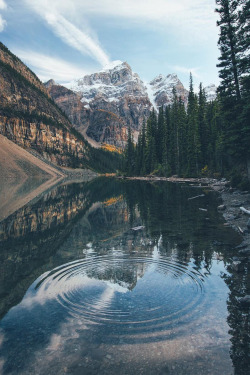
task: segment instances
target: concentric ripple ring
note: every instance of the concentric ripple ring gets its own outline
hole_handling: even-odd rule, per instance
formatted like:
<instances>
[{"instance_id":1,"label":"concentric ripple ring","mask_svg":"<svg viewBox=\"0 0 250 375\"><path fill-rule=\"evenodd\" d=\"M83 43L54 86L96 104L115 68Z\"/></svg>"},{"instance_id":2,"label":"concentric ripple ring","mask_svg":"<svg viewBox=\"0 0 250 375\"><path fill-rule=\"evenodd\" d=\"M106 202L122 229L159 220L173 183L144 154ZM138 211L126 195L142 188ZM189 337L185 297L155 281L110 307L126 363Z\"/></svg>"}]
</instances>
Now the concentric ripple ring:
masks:
<instances>
[{"instance_id":1,"label":"concentric ripple ring","mask_svg":"<svg viewBox=\"0 0 250 375\"><path fill-rule=\"evenodd\" d=\"M159 255L157 259L141 256L126 257L125 255L110 255L100 256L95 254L88 257L63 265L41 276L36 283L36 293L46 298L55 299L71 316L83 319L86 324L118 325L132 328L135 332L144 332L155 331L166 328L171 325L195 318L195 312L204 301L204 276L192 267L173 258Z\"/></svg>"}]
</instances>

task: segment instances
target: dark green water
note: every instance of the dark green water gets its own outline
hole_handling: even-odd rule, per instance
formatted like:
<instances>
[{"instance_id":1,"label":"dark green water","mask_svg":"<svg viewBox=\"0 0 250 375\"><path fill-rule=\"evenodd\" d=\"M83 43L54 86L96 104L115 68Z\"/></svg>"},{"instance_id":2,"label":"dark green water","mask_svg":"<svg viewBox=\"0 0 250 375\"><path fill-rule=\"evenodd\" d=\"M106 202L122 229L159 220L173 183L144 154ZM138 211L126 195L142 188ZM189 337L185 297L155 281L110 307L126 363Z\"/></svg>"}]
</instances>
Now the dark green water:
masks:
<instances>
[{"instance_id":1,"label":"dark green water","mask_svg":"<svg viewBox=\"0 0 250 375\"><path fill-rule=\"evenodd\" d=\"M234 247L240 243L240 238L230 229L225 227L222 217L217 213L218 195L207 190L182 184L135 182L123 182L110 179L99 179L86 183L66 185L58 187L34 203L22 208L0 224L0 374L9 374L188 374L239 375L248 374L249 364L248 316L246 311L240 309L237 298L245 293L244 274L237 274L229 271ZM191 200L187 199L201 194L205 196Z\"/></svg>"}]
</instances>

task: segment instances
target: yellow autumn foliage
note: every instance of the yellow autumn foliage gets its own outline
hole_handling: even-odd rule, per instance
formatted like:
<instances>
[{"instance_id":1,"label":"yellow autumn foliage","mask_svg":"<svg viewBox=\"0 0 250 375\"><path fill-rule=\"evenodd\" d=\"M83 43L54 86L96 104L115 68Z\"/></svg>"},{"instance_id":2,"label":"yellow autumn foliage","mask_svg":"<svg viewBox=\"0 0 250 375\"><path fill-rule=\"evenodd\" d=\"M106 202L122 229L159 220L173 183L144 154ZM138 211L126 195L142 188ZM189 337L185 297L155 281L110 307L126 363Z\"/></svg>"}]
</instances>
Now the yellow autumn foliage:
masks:
<instances>
[{"instance_id":1,"label":"yellow autumn foliage","mask_svg":"<svg viewBox=\"0 0 250 375\"><path fill-rule=\"evenodd\" d=\"M101 148L107 151L111 152L115 152L120 154L122 153L122 149L117 147L113 145L107 144L103 144Z\"/></svg>"},{"instance_id":2,"label":"yellow autumn foliage","mask_svg":"<svg viewBox=\"0 0 250 375\"><path fill-rule=\"evenodd\" d=\"M113 197L103 202L103 203L106 207L109 206L110 206L118 202L123 200L123 196L121 195L118 197Z\"/></svg>"}]
</instances>

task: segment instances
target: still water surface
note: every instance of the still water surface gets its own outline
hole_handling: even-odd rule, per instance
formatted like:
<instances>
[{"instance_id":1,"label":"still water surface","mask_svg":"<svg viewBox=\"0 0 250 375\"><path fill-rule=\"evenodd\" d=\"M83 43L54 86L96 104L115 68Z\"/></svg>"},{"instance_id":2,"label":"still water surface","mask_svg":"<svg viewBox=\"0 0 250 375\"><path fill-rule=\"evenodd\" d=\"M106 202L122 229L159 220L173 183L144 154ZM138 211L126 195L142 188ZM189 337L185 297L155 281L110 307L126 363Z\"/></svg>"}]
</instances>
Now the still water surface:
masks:
<instances>
[{"instance_id":1,"label":"still water surface","mask_svg":"<svg viewBox=\"0 0 250 375\"><path fill-rule=\"evenodd\" d=\"M0 319L0 373L5 374L170 374L222 374L248 374L248 342L243 341L242 325L246 323L246 313L238 310L237 299L244 291L244 282L241 276L230 271L232 249L241 242L235 232L224 226L223 220L217 212L218 198L216 194L207 190L182 184L137 182L123 182L110 179L98 179L91 182L59 186L35 202L24 207L0 223ZM187 199L201 194L205 196L191 200Z\"/></svg>"}]
</instances>

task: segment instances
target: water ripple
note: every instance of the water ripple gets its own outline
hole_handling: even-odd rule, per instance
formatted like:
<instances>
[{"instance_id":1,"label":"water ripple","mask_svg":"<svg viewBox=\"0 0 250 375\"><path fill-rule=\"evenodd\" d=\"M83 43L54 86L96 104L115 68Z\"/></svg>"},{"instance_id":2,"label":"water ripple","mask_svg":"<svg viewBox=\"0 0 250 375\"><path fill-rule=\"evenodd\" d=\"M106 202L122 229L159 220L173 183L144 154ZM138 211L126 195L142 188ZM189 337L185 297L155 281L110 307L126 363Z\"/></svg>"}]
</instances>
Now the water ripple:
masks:
<instances>
[{"instance_id":1,"label":"water ripple","mask_svg":"<svg viewBox=\"0 0 250 375\"><path fill-rule=\"evenodd\" d=\"M84 323L119 326L119 333L124 329L130 328L130 333L134 334L161 331L178 322L178 326L195 318L196 312L200 309L204 299L204 277L201 273L184 263L172 258L158 255L157 259L140 256L126 257L121 254L100 256L94 254L90 257L65 264L42 276L36 284L36 293L46 300L46 298L54 299L72 316L84 319Z\"/></svg>"}]
</instances>

